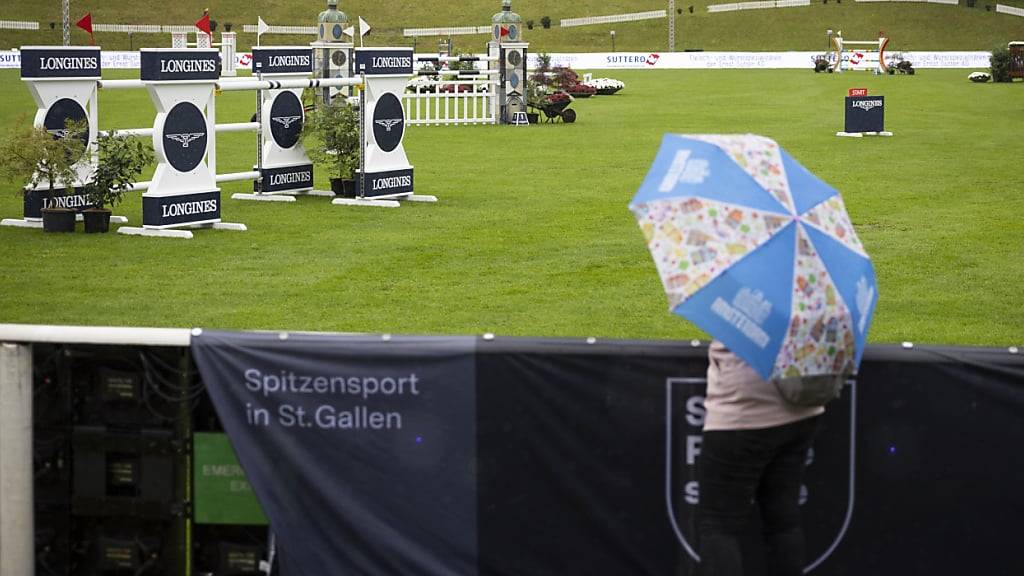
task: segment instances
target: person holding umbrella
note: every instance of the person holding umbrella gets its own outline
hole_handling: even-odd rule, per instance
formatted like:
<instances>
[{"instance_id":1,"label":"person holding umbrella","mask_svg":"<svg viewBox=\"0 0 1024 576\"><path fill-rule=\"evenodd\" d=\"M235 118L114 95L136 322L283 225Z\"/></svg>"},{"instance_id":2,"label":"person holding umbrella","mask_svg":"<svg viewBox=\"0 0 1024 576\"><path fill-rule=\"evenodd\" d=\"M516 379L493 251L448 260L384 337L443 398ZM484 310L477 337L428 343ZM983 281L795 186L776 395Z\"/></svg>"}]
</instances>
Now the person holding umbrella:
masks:
<instances>
[{"instance_id":1,"label":"person holding umbrella","mask_svg":"<svg viewBox=\"0 0 1024 576\"><path fill-rule=\"evenodd\" d=\"M804 571L804 543L798 500L807 453L819 428L824 405L838 394L845 379L859 364L877 297L875 270L852 226L839 193L806 170L772 140L756 135L666 135L657 157L630 206L644 234L673 310L716 338L710 346L704 434L698 468L699 498L700 571L703 576L738 576L744 573L740 542L754 505L760 514L769 576L798 576Z\"/></svg>"},{"instance_id":2,"label":"person holding umbrella","mask_svg":"<svg viewBox=\"0 0 1024 576\"><path fill-rule=\"evenodd\" d=\"M762 521L768 575L777 576L799 576L804 566L804 539L798 502L807 453L820 426L824 406L798 406L787 401L773 385L765 381L744 361L715 339L709 348L709 364L705 405L706 415L698 471L700 490L698 517L702 576L744 575L740 543L750 517L751 502L756 502Z\"/></svg>"}]
</instances>

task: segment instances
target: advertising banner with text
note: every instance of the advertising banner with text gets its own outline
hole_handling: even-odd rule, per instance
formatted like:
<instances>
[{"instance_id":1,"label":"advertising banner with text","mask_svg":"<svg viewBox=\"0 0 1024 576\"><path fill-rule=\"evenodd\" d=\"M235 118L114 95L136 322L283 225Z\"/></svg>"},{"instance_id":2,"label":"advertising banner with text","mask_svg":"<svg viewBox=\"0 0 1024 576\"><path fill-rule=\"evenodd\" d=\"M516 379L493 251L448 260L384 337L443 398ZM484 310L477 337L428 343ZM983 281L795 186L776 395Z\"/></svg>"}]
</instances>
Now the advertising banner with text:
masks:
<instances>
[{"instance_id":1,"label":"advertising banner with text","mask_svg":"<svg viewBox=\"0 0 1024 576\"><path fill-rule=\"evenodd\" d=\"M789 52L621 52L599 53L552 53L552 65L567 66L580 70L619 69L813 69L814 61L822 52ZM887 52L887 61L900 54L917 69L940 68L970 68L980 70L988 70L990 51L953 51L931 52L914 51L901 53ZM140 65L139 52L103 51L102 56L102 68L107 69L137 69ZM21 57L18 51L0 52L0 68L20 68ZM250 69L252 65L252 54L240 52L235 55L237 69ZM538 66L537 54L530 54L528 64L530 70ZM422 53L415 56L437 56L433 53Z\"/></svg>"},{"instance_id":2,"label":"advertising banner with text","mask_svg":"<svg viewBox=\"0 0 1024 576\"><path fill-rule=\"evenodd\" d=\"M597 342L524 339L378 338L205 332L192 340L195 359L243 468L278 537L283 576L317 574L591 576L688 576L696 574L701 549L696 527L707 347L686 342ZM872 574L1024 574L1024 558L1017 552L1024 462L1013 456L1024 442L1024 356L1003 350L868 346L859 375L827 409L822 431L810 452L800 499L807 546L805 573L841 576ZM757 517L753 514L743 553L750 575L764 574Z\"/></svg>"},{"instance_id":3,"label":"advertising banner with text","mask_svg":"<svg viewBox=\"0 0 1024 576\"><path fill-rule=\"evenodd\" d=\"M282 574L312 576L329 574L475 574L477 562L474 338L375 338L293 334L283 340L276 334L206 332L192 338L192 351L218 415L250 483L277 534Z\"/></svg>"}]
</instances>

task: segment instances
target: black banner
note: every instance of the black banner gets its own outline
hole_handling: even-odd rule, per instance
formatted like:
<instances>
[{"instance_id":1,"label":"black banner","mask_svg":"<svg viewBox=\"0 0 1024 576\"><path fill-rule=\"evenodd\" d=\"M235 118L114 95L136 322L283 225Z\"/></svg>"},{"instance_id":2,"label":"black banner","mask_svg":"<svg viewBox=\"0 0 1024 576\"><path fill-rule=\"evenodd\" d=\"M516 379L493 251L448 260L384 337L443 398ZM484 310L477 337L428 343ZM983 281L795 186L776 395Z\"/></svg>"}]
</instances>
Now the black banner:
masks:
<instances>
[{"instance_id":1,"label":"black banner","mask_svg":"<svg viewBox=\"0 0 1024 576\"><path fill-rule=\"evenodd\" d=\"M361 181L357 170L356 180L357 186L357 195L365 197L372 197L389 196L403 194L411 194L413 190L413 169L408 169L379 172L366 172Z\"/></svg>"},{"instance_id":2,"label":"black banner","mask_svg":"<svg viewBox=\"0 0 1024 576\"><path fill-rule=\"evenodd\" d=\"M313 164L308 164L294 166L271 168L264 168L261 173L262 180L260 184L261 192L277 192L289 190L304 190L313 188Z\"/></svg>"},{"instance_id":3,"label":"black banner","mask_svg":"<svg viewBox=\"0 0 1024 576\"><path fill-rule=\"evenodd\" d=\"M849 133L866 132L884 132L884 96L874 96L854 97L846 96L845 101L845 126L844 131Z\"/></svg>"},{"instance_id":4,"label":"black banner","mask_svg":"<svg viewBox=\"0 0 1024 576\"><path fill-rule=\"evenodd\" d=\"M192 338L192 352L223 425L278 537L282 574L289 576L321 576L325 574L394 574L443 575L474 573L477 563L474 338L395 338L260 334L205 332Z\"/></svg>"},{"instance_id":5,"label":"black banner","mask_svg":"<svg viewBox=\"0 0 1024 576\"><path fill-rule=\"evenodd\" d=\"M42 48L21 48L21 78L66 78L70 79L85 78L99 78L101 74L101 53L99 47L64 47Z\"/></svg>"},{"instance_id":6,"label":"black banner","mask_svg":"<svg viewBox=\"0 0 1024 576\"><path fill-rule=\"evenodd\" d=\"M146 81L208 80L215 80L219 79L221 69L220 54L216 49L150 49L144 48L139 50L141 64L140 79Z\"/></svg>"},{"instance_id":7,"label":"black banner","mask_svg":"<svg viewBox=\"0 0 1024 576\"><path fill-rule=\"evenodd\" d=\"M309 74L312 70L312 48L288 48L252 47L253 62L252 69L254 74Z\"/></svg>"},{"instance_id":8,"label":"black banner","mask_svg":"<svg viewBox=\"0 0 1024 576\"><path fill-rule=\"evenodd\" d=\"M413 49L364 49L360 48L355 50L355 72L365 74L369 76L378 75L411 75L413 71Z\"/></svg>"},{"instance_id":9,"label":"black banner","mask_svg":"<svg viewBox=\"0 0 1024 576\"><path fill-rule=\"evenodd\" d=\"M220 191L211 192L168 196L151 196L143 195L143 222L144 226L163 227L181 224L198 223L215 221L220 219Z\"/></svg>"},{"instance_id":10,"label":"black banner","mask_svg":"<svg viewBox=\"0 0 1024 576\"><path fill-rule=\"evenodd\" d=\"M439 402L423 408L420 418L452 423L458 441L446 438L443 448L449 470L473 469L473 489L457 483L444 493L445 508L474 508L476 565L430 564L422 554L436 550L468 560L450 548L450 539L412 530L438 522L434 473L420 473L432 498L410 500L402 509L394 502L407 481L392 484L398 444L364 438L365 445L354 447L335 430L273 428L279 405L313 400L316 394L266 392L243 372L254 365L267 375L272 368L318 375L340 370L360 376L411 371L429 352L445 348L447 339L405 340L399 349L369 338L311 337L282 341L275 335L218 335L210 341L205 334L193 344L200 369L239 454L262 450L264 461L241 460L248 474L282 490L256 489L281 541L283 558L309 555L307 538L340 557L310 556L322 563L314 573L285 565L284 576L313 573L508 575L537 576L688 576L696 573L700 547L693 514L701 493L695 472L699 464L707 347L678 342L597 342L509 339L479 341L475 355L475 374L462 363L437 362L432 380L456 383ZM827 409L823 429L810 453L801 499L807 547L805 573L840 576L929 574L938 576L970 574L1016 575L1024 572L1024 558L1017 551L1024 461L1015 457L1024 439L1024 356L1004 350L869 346L859 375ZM743 552L748 575L765 575L755 516ZM245 402L268 411L269 426L246 424ZM461 461L467 443L460 434L475 429L475 458ZM376 470L385 470L376 486L360 483ZM476 390L473 408L455 390ZM280 521L274 514L303 515L302 522ZM446 521L468 532L469 528L452 517ZM356 571L349 555L361 558ZM386 401L371 409L388 410Z\"/></svg>"}]
</instances>

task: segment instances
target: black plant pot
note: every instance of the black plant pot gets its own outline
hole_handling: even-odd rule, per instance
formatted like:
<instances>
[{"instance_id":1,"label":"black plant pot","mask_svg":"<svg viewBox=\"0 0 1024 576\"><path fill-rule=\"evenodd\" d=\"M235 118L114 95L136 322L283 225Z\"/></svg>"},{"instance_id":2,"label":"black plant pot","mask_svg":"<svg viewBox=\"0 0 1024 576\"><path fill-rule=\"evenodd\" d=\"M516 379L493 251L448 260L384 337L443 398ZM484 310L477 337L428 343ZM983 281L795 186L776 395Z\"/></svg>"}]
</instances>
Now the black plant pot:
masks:
<instances>
[{"instance_id":1,"label":"black plant pot","mask_svg":"<svg viewBox=\"0 0 1024 576\"><path fill-rule=\"evenodd\" d=\"M47 232L74 232L76 219L76 211L60 208L48 208L41 210L43 222L43 229Z\"/></svg>"},{"instance_id":2,"label":"black plant pot","mask_svg":"<svg viewBox=\"0 0 1024 576\"><path fill-rule=\"evenodd\" d=\"M539 113L527 113L527 117L529 125L530 124L537 124L539 121Z\"/></svg>"},{"instance_id":3,"label":"black plant pot","mask_svg":"<svg viewBox=\"0 0 1024 576\"><path fill-rule=\"evenodd\" d=\"M356 197L356 183L354 179L331 178L331 190L336 196L349 197Z\"/></svg>"},{"instance_id":4,"label":"black plant pot","mask_svg":"<svg viewBox=\"0 0 1024 576\"><path fill-rule=\"evenodd\" d=\"M103 209L91 209L83 211L84 229L85 233L107 233L109 230L111 211Z\"/></svg>"}]
</instances>

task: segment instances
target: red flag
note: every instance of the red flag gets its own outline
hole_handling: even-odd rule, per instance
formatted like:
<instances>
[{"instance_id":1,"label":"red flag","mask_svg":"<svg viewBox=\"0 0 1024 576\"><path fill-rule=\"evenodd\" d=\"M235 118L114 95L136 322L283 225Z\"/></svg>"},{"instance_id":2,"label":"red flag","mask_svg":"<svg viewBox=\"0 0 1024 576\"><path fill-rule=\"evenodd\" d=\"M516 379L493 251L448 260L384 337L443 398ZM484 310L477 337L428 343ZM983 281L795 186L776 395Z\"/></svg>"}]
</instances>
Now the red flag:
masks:
<instances>
[{"instance_id":1,"label":"red flag","mask_svg":"<svg viewBox=\"0 0 1024 576\"><path fill-rule=\"evenodd\" d=\"M91 13L87 12L77 23L76 21L76 26L90 34L93 34L93 30L91 17Z\"/></svg>"},{"instance_id":2,"label":"red flag","mask_svg":"<svg viewBox=\"0 0 1024 576\"><path fill-rule=\"evenodd\" d=\"M210 26L210 18L209 13L205 13L202 18L195 22L195 27L204 32L208 35L212 37Z\"/></svg>"},{"instance_id":3,"label":"red flag","mask_svg":"<svg viewBox=\"0 0 1024 576\"><path fill-rule=\"evenodd\" d=\"M95 39L94 41L92 22L91 17L91 13L87 12L77 23L76 21L76 26L85 31L89 33L91 40L91 44L95 45Z\"/></svg>"},{"instance_id":4,"label":"red flag","mask_svg":"<svg viewBox=\"0 0 1024 576\"><path fill-rule=\"evenodd\" d=\"M500 37L504 37L508 35L509 31L508 27L504 26L500 26Z\"/></svg>"}]
</instances>

